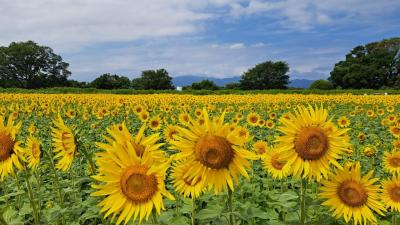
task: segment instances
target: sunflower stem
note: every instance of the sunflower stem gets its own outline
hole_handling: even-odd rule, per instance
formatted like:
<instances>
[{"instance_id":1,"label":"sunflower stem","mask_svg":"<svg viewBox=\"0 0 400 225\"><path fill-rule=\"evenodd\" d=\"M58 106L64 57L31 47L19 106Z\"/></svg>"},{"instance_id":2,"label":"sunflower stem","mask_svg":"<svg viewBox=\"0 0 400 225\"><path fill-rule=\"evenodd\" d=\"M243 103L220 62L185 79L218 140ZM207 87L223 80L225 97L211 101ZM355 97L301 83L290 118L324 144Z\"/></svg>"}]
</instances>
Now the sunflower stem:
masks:
<instances>
[{"instance_id":1,"label":"sunflower stem","mask_svg":"<svg viewBox=\"0 0 400 225\"><path fill-rule=\"evenodd\" d=\"M195 198L192 198L192 213L191 217L192 225L195 225L195 218L196 204Z\"/></svg>"},{"instance_id":2,"label":"sunflower stem","mask_svg":"<svg viewBox=\"0 0 400 225\"><path fill-rule=\"evenodd\" d=\"M158 221L156 211L153 211L152 214L153 223L156 225L158 224Z\"/></svg>"},{"instance_id":3,"label":"sunflower stem","mask_svg":"<svg viewBox=\"0 0 400 225\"><path fill-rule=\"evenodd\" d=\"M392 219L392 225L397 225L397 223L396 212L393 212Z\"/></svg>"},{"instance_id":4,"label":"sunflower stem","mask_svg":"<svg viewBox=\"0 0 400 225\"><path fill-rule=\"evenodd\" d=\"M35 200L33 194L31 183L30 184L28 172L25 167L24 176L26 183L28 191L28 195L31 205L33 211L34 221L36 225L38 225L40 224L39 220L39 216L35 202Z\"/></svg>"},{"instance_id":5,"label":"sunflower stem","mask_svg":"<svg viewBox=\"0 0 400 225\"><path fill-rule=\"evenodd\" d=\"M301 225L305 225L306 215L306 204L305 199L306 201L307 185L307 180L303 178L301 182L301 188L300 205L300 223Z\"/></svg>"},{"instance_id":6,"label":"sunflower stem","mask_svg":"<svg viewBox=\"0 0 400 225\"><path fill-rule=\"evenodd\" d=\"M78 152L79 150L88 162L90 167L91 173L91 175L95 175L95 165L93 161L93 159L89 152L87 150L86 146L78 139L77 143L78 145Z\"/></svg>"},{"instance_id":7,"label":"sunflower stem","mask_svg":"<svg viewBox=\"0 0 400 225\"><path fill-rule=\"evenodd\" d=\"M230 225L234 225L233 209L232 204L232 195L233 193L231 189L230 188L229 186L228 189L228 205L229 219L229 223Z\"/></svg>"}]
</instances>

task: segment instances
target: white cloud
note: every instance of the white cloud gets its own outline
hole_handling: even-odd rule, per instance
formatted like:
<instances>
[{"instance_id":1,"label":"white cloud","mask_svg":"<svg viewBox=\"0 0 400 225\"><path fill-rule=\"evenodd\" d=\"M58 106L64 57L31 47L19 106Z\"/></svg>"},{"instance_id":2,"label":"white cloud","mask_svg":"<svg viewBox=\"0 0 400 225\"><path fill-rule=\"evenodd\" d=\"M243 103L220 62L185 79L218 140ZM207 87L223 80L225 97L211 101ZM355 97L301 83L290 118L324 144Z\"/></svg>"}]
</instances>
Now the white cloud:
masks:
<instances>
[{"instance_id":1,"label":"white cloud","mask_svg":"<svg viewBox=\"0 0 400 225\"><path fill-rule=\"evenodd\" d=\"M265 47L266 45L262 42L257 42L259 43L252 44L251 47L258 48Z\"/></svg>"},{"instance_id":2,"label":"white cloud","mask_svg":"<svg viewBox=\"0 0 400 225\"><path fill-rule=\"evenodd\" d=\"M245 48L245 44L243 43L236 43L232 44L228 47L231 49L241 49Z\"/></svg>"}]
</instances>

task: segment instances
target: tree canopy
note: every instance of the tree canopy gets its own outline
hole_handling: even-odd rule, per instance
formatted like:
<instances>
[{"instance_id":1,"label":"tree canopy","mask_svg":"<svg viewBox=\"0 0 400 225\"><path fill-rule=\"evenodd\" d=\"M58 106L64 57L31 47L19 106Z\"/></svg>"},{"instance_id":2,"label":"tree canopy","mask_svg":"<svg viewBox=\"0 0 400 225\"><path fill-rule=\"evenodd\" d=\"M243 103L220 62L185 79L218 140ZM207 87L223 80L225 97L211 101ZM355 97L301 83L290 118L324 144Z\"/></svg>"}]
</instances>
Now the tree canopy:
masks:
<instances>
[{"instance_id":1,"label":"tree canopy","mask_svg":"<svg viewBox=\"0 0 400 225\"><path fill-rule=\"evenodd\" d=\"M310 89L329 90L333 89L333 86L331 82L327 80L319 79L321 80L315 80L312 84L311 82Z\"/></svg>"},{"instance_id":2,"label":"tree canopy","mask_svg":"<svg viewBox=\"0 0 400 225\"><path fill-rule=\"evenodd\" d=\"M168 72L164 69L160 69L156 70L147 70L142 72L141 77L132 80L132 87L135 89L143 89L162 90L175 89L175 88L172 82L172 77L169 76Z\"/></svg>"},{"instance_id":3,"label":"tree canopy","mask_svg":"<svg viewBox=\"0 0 400 225\"><path fill-rule=\"evenodd\" d=\"M68 78L71 73L68 69L69 64L63 61L61 56L55 54L51 48L46 46L40 46L32 41L25 42L13 42L7 47L0 47L0 87L36 88L62 86L68 86Z\"/></svg>"},{"instance_id":4,"label":"tree canopy","mask_svg":"<svg viewBox=\"0 0 400 225\"><path fill-rule=\"evenodd\" d=\"M386 39L379 42L374 42L364 45L357 46L350 51L346 56L345 60L337 63L331 73L329 79L335 87L360 89L361 88L369 88L374 89L392 87L400 87L400 60L395 57L400 50L400 38L393 38L391 39Z\"/></svg>"},{"instance_id":5,"label":"tree canopy","mask_svg":"<svg viewBox=\"0 0 400 225\"><path fill-rule=\"evenodd\" d=\"M259 90L266 89L282 89L287 88L289 81L289 77L287 74L289 70L289 67L287 63L282 61L273 62L271 61L267 61L262 63L261 63L250 69L242 75L241 80L239 81L241 89L249 90L253 90L255 89Z\"/></svg>"},{"instance_id":6,"label":"tree canopy","mask_svg":"<svg viewBox=\"0 0 400 225\"><path fill-rule=\"evenodd\" d=\"M199 82L195 82L190 85L192 86L189 86L189 89L196 90L218 90L219 88L213 81L209 80L206 79Z\"/></svg>"},{"instance_id":7,"label":"tree canopy","mask_svg":"<svg viewBox=\"0 0 400 225\"><path fill-rule=\"evenodd\" d=\"M90 83L90 87L91 86L98 89L126 89L130 88L131 83L129 78L124 76L112 75L109 72L98 77Z\"/></svg>"}]
</instances>

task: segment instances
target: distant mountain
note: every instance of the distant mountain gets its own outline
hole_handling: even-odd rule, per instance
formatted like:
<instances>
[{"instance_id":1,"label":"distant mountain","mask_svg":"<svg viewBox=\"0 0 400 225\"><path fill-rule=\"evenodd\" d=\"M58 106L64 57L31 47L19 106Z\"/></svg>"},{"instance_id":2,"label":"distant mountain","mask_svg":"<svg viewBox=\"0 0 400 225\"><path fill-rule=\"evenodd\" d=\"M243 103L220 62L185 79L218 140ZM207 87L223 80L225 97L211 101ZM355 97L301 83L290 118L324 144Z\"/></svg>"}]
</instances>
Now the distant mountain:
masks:
<instances>
[{"instance_id":1,"label":"distant mountain","mask_svg":"<svg viewBox=\"0 0 400 225\"><path fill-rule=\"evenodd\" d=\"M300 79L295 79L291 80L288 86L290 87L297 88L309 88L310 84L314 82L316 80Z\"/></svg>"},{"instance_id":2,"label":"distant mountain","mask_svg":"<svg viewBox=\"0 0 400 225\"><path fill-rule=\"evenodd\" d=\"M186 75L188 76L183 76L173 77L173 82L175 86L179 86L181 87L190 85L195 82L199 82L206 79L210 80L217 84L219 86L224 86L227 84L237 82L241 79L240 78L239 76L227 78L217 78L201 76ZM314 83L314 80L302 79L294 79L290 81L289 86L289 87L300 88L308 88L313 81Z\"/></svg>"}]
</instances>

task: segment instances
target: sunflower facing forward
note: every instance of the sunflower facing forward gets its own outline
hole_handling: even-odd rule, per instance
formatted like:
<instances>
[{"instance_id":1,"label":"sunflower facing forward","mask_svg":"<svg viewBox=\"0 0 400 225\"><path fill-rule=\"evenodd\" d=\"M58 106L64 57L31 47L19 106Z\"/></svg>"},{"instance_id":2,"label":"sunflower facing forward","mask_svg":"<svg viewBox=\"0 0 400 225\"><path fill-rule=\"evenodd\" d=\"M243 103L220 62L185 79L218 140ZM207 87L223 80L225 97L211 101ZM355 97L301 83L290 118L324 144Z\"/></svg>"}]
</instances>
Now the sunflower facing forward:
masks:
<instances>
[{"instance_id":1,"label":"sunflower facing forward","mask_svg":"<svg viewBox=\"0 0 400 225\"><path fill-rule=\"evenodd\" d=\"M346 135L347 129L337 129L328 117L328 113L326 109L300 106L297 111L294 112L293 116L290 120L283 117L280 120L283 125L278 128L284 135L277 138L279 143L278 148L282 153L282 158L287 160L292 169L293 176L319 180L323 177L327 177L330 168L330 164L340 167L337 161L348 149L349 143L349 137Z\"/></svg>"},{"instance_id":2,"label":"sunflower facing forward","mask_svg":"<svg viewBox=\"0 0 400 225\"><path fill-rule=\"evenodd\" d=\"M290 165L285 161L287 160L282 159L282 153L273 148L272 149L268 151L262 156L262 160L264 167L265 170L275 179L280 179L284 178L288 176L290 172Z\"/></svg>"},{"instance_id":3,"label":"sunflower facing forward","mask_svg":"<svg viewBox=\"0 0 400 225\"><path fill-rule=\"evenodd\" d=\"M367 222L378 222L372 212L374 211L381 215L384 215L385 209L383 205L379 200L379 196L380 186L375 184L378 180L377 178L373 178L373 171L368 172L365 176L361 175L359 163L354 164L348 163L341 169L337 169L336 173L332 175L329 179L322 182L321 192L319 197L327 200L321 204L330 207L330 210L336 218L343 217L347 224L353 218L354 225L361 224L367 224Z\"/></svg>"},{"instance_id":4,"label":"sunflower facing forward","mask_svg":"<svg viewBox=\"0 0 400 225\"><path fill-rule=\"evenodd\" d=\"M56 168L66 172L72 164L75 155L76 149L76 144L74 135L72 131L64 122L60 115L55 119L53 121L55 127L51 127L52 133L52 144L54 148L54 152L56 153L55 158L59 160L56 165Z\"/></svg>"},{"instance_id":5,"label":"sunflower facing forward","mask_svg":"<svg viewBox=\"0 0 400 225\"><path fill-rule=\"evenodd\" d=\"M8 174L14 175L14 166L20 170L24 168L19 160L23 160L23 152L20 146L20 142L16 140L16 136L20 129L22 123L15 124L11 115L8 119L7 124L4 124L4 119L0 115L0 180L2 181Z\"/></svg>"},{"instance_id":6,"label":"sunflower facing forward","mask_svg":"<svg viewBox=\"0 0 400 225\"><path fill-rule=\"evenodd\" d=\"M250 164L248 159L257 159L256 155L248 150L244 149L244 145L250 138L239 138L239 130L235 129L232 131L228 124L224 124L224 112L218 119L210 120L208 113L204 108L203 112L204 124L200 125L198 121L194 121L188 125L188 128L178 127L179 134L176 136L176 140L171 140L172 149L181 151L176 155L176 159L182 159L191 165L185 178L189 180L196 179L200 176L210 188L214 188L215 194L225 190L227 186L234 191L234 182L238 183L239 176L242 175L249 179L249 176L246 170L250 168Z\"/></svg>"},{"instance_id":7,"label":"sunflower facing forward","mask_svg":"<svg viewBox=\"0 0 400 225\"><path fill-rule=\"evenodd\" d=\"M116 142L110 143L114 148L103 148L105 151L97 153L96 163L98 167L98 174L92 177L102 183L98 185L91 185L95 189L99 189L91 195L94 196L106 196L99 204L101 208L101 212L105 212L105 218L111 215L114 219L118 214L117 225L123 221L127 224L132 217L134 220L139 219L139 225L143 219L147 220L154 208L159 215L162 208L164 210L163 197L164 196L172 200L175 198L165 189L164 179L170 162L165 162L161 164L155 164L149 151L144 151L142 156L136 155L136 150L131 141L126 141L126 146Z\"/></svg>"},{"instance_id":8,"label":"sunflower facing forward","mask_svg":"<svg viewBox=\"0 0 400 225\"><path fill-rule=\"evenodd\" d=\"M384 152L383 161L384 170L392 174L397 175L395 174L400 174L400 151L393 151L391 152Z\"/></svg>"}]
</instances>

